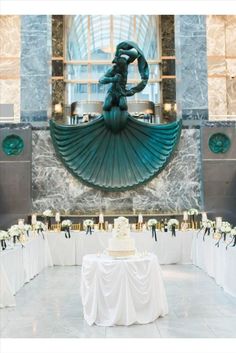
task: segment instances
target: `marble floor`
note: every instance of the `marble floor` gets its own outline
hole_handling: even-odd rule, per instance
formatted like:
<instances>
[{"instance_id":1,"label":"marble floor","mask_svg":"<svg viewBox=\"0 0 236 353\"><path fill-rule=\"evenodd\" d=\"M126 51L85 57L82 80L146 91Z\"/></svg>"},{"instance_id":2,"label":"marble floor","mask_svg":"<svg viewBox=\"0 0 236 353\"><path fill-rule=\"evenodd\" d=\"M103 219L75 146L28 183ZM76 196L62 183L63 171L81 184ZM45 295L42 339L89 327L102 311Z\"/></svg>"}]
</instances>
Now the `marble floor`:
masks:
<instances>
[{"instance_id":1,"label":"marble floor","mask_svg":"<svg viewBox=\"0 0 236 353\"><path fill-rule=\"evenodd\" d=\"M90 327L83 319L82 307L79 292L81 267L77 266L47 268L17 293L16 297L17 307L0 309L0 321L1 337L6 338L89 338L94 337L123 338L172 338L213 338L218 337L223 338L236 337L236 299L228 295L207 275L196 267L189 265L166 265L162 267L169 305L169 315L150 324L144 325L135 325L127 327L116 326L107 328L94 326Z\"/></svg>"}]
</instances>

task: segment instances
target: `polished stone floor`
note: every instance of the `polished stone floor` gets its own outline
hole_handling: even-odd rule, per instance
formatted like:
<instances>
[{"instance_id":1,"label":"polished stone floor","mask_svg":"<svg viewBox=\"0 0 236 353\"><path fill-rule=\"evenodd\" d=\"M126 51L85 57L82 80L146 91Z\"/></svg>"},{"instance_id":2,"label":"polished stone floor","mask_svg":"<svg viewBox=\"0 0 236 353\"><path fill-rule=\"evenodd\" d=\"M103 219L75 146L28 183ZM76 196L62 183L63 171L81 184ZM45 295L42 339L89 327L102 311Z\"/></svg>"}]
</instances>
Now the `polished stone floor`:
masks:
<instances>
[{"instance_id":1,"label":"polished stone floor","mask_svg":"<svg viewBox=\"0 0 236 353\"><path fill-rule=\"evenodd\" d=\"M79 293L81 266L55 267L46 269L17 293L16 297L17 307L0 309L1 337L6 338L85 338L96 337L120 338L124 337L137 338L167 338L171 337L178 338L213 338L218 337L223 338L236 337L236 299L228 295L205 273L191 265L166 265L162 267L169 305L169 315L150 324L144 325L135 325L127 327L116 326L107 328L87 325L83 318L82 307Z\"/></svg>"}]
</instances>

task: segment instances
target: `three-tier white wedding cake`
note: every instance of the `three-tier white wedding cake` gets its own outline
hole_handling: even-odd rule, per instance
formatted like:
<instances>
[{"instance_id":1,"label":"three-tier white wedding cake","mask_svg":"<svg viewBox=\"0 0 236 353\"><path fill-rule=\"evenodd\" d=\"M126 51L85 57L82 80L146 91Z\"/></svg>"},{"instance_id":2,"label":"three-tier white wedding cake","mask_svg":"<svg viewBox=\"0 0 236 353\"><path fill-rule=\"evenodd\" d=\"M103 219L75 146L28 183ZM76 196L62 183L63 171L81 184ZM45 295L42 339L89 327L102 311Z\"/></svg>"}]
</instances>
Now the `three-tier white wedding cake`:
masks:
<instances>
[{"instance_id":1,"label":"three-tier white wedding cake","mask_svg":"<svg viewBox=\"0 0 236 353\"><path fill-rule=\"evenodd\" d=\"M119 257L125 257L135 255L135 243L134 239L130 237L130 230L129 221L127 218L123 217L118 217L118 218L114 220L114 228L112 231L112 237L109 241L108 248L108 252L110 256Z\"/></svg>"}]
</instances>

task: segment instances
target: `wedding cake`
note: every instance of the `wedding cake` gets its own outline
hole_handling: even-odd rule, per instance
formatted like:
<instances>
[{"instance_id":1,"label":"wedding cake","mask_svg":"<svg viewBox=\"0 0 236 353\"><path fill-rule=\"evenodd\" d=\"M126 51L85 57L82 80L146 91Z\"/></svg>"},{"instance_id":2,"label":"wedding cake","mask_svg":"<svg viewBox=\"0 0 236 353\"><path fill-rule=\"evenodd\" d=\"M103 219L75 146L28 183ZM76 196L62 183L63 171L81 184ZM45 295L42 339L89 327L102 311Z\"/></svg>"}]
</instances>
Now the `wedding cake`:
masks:
<instances>
[{"instance_id":1,"label":"wedding cake","mask_svg":"<svg viewBox=\"0 0 236 353\"><path fill-rule=\"evenodd\" d=\"M112 231L112 237L109 241L108 248L108 252L110 256L118 257L122 257L131 256L135 254L135 244L134 239L130 237L130 230L129 221L127 218L123 217L118 217L118 218L114 220L114 228Z\"/></svg>"}]
</instances>

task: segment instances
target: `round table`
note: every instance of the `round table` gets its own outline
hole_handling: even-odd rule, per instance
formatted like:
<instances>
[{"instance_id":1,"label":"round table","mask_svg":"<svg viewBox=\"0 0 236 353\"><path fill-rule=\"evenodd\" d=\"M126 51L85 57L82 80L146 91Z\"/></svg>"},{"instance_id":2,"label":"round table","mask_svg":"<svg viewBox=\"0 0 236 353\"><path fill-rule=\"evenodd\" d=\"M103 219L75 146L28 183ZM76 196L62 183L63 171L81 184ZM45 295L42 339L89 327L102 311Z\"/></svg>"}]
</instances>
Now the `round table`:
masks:
<instances>
[{"instance_id":1,"label":"round table","mask_svg":"<svg viewBox=\"0 0 236 353\"><path fill-rule=\"evenodd\" d=\"M138 324L147 324L168 313L168 306L161 270L158 261L157 256L153 254L149 254L146 256L134 256L122 259L117 259L104 255L87 255L83 257L82 268L81 293L84 317L89 325L95 324L101 326L125 325Z\"/></svg>"}]
</instances>

